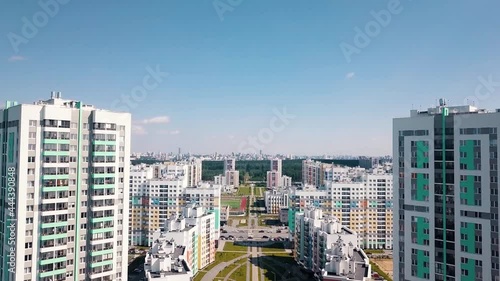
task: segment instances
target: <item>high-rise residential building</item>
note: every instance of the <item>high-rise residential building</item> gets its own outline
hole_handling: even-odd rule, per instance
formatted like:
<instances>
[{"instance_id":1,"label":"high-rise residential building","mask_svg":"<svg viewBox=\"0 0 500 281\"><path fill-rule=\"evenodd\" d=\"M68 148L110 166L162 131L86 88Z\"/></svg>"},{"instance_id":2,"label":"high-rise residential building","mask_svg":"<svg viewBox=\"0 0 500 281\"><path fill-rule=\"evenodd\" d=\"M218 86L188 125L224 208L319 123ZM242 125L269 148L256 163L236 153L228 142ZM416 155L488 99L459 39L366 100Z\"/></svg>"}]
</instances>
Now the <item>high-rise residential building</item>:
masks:
<instances>
[{"instance_id":1,"label":"high-rise residential building","mask_svg":"<svg viewBox=\"0 0 500 281\"><path fill-rule=\"evenodd\" d=\"M0 249L1 253L0 280L127 280L128 228L128 215L131 115L102 110L78 101L64 100L59 92L53 92L50 99L29 104L19 104L7 101L6 107L0 111L0 137L1 141L0 174L2 190L0 204Z\"/></svg>"},{"instance_id":2,"label":"high-rise residential building","mask_svg":"<svg viewBox=\"0 0 500 281\"><path fill-rule=\"evenodd\" d=\"M500 124L500 110L492 112L472 106L449 106L441 99L440 105L424 111L411 110L410 117L393 119L394 188L395 207L394 238L394 280L499 280L500 272L499 258L498 183L498 132Z\"/></svg>"},{"instance_id":3,"label":"high-rise residential building","mask_svg":"<svg viewBox=\"0 0 500 281\"><path fill-rule=\"evenodd\" d=\"M169 218L171 214L175 214L179 212L182 205L186 203L197 202L207 209L213 212L217 218L216 223L217 227L216 236L218 238L220 226L220 198L221 186L208 184L197 181L197 185L193 186L189 184L197 178L190 171L197 166L190 163L181 162L177 163L172 163L158 164L149 166L145 165L140 165L132 167L130 182L131 187L130 192L130 232L129 243L132 245L150 246L153 241L153 233L162 226L165 220ZM153 177L156 173L153 171L158 171L159 177Z\"/></svg>"},{"instance_id":4,"label":"high-rise residential building","mask_svg":"<svg viewBox=\"0 0 500 281\"><path fill-rule=\"evenodd\" d=\"M329 216L323 216L321 208L308 208L303 212L297 213L295 219L294 257L297 263L304 268L313 272L323 280L347 280L364 281L371 278L371 268L368 257L359 246L356 232L342 225L340 221L333 217Z\"/></svg>"},{"instance_id":5,"label":"high-rise residential building","mask_svg":"<svg viewBox=\"0 0 500 281\"><path fill-rule=\"evenodd\" d=\"M217 239L215 235L215 214L208 211L197 204L187 204L182 208L180 213L172 216L164 222L164 227L154 232L153 239L152 249L154 249L158 243L164 243L164 241L173 241L177 245L185 247L184 257L189 268L193 275L211 263L215 261L215 240Z\"/></svg>"},{"instance_id":6,"label":"high-rise residential building","mask_svg":"<svg viewBox=\"0 0 500 281\"><path fill-rule=\"evenodd\" d=\"M221 185L225 185L230 186L239 187L240 182L239 181L239 172L236 168L236 160L233 158L229 159L224 160L224 173L221 175L215 176L214 179L215 184Z\"/></svg>"},{"instance_id":7,"label":"high-rise residential building","mask_svg":"<svg viewBox=\"0 0 500 281\"><path fill-rule=\"evenodd\" d=\"M308 160L302 160L302 180L303 184L308 185L313 185L319 187L323 186L325 181L325 172L329 166L331 168L331 164L322 163L318 161Z\"/></svg>"},{"instance_id":8,"label":"high-rise residential building","mask_svg":"<svg viewBox=\"0 0 500 281\"><path fill-rule=\"evenodd\" d=\"M181 203L195 203L202 207L209 212L214 213L215 219L215 239L218 240L220 236L221 209L221 190L222 186L206 183L199 183L198 186L193 187L189 187L184 190Z\"/></svg>"},{"instance_id":9,"label":"high-rise residential building","mask_svg":"<svg viewBox=\"0 0 500 281\"><path fill-rule=\"evenodd\" d=\"M224 160L224 173L228 171L235 171L236 169L236 160L233 158L229 159Z\"/></svg>"},{"instance_id":10,"label":"high-rise residential building","mask_svg":"<svg viewBox=\"0 0 500 281\"><path fill-rule=\"evenodd\" d=\"M277 158L270 160L270 171L274 171L278 172L278 173L281 178L282 172L282 160Z\"/></svg>"},{"instance_id":11,"label":"high-rise residential building","mask_svg":"<svg viewBox=\"0 0 500 281\"><path fill-rule=\"evenodd\" d=\"M269 188L277 188L282 186L282 181L281 174L277 171L268 171L266 177L266 187Z\"/></svg>"},{"instance_id":12,"label":"high-rise residential building","mask_svg":"<svg viewBox=\"0 0 500 281\"><path fill-rule=\"evenodd\" d=\"M354 177L342 181L326 182L324 186L319 189L313 186L307 185L300 187L293 187L288 190L289 194L289 203L288 207L290 232L294 232L294 225L295 213L302 211L309 207L315 207L322 208L324 213L335 217L339 219L343 225L355 231L358 236L358 243L362 248L377 249L391 249L393 244L393 191L392 174L387 174L375 168L359 178L357 172L347 172Z\"/></svg>"},{"instance_id":13,"label":"high-rise residential building","mask_svg":"<svg viewBox=\"0 0 500 281\"><path fill-rule=\"evenodd\" d=\"M270 160L270 171L267 172L266 179L266 184L267 188L275 188L288 187L292 186L292 178L288 176L282 174L282 160L277 158L275 159Z\"/></svg>"}]
</instances>

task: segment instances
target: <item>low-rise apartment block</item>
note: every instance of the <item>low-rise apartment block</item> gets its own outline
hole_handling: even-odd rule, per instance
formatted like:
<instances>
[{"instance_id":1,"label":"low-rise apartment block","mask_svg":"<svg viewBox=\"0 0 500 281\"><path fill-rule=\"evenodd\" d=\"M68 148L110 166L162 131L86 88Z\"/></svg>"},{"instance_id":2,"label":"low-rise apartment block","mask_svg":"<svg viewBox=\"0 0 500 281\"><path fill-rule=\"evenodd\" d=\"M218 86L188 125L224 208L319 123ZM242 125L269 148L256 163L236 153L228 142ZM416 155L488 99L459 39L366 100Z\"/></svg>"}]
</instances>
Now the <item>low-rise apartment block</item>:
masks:
<instances>
[{"instance_id":1,"label":"low-rise apartment block","mask_svg":"<svg viewBox=\"0 0 500 281\"><path fill-rule=\"evenodd\" d=\"M289 198L288 200L289 193L288 195L288 190L284 189L276 190L278 189L272 189L274 190L269 190L265 192L265 202L266 212L269 214L278 214L282 208L286 208L288 205Z\"/></svg>"}]
</instances>

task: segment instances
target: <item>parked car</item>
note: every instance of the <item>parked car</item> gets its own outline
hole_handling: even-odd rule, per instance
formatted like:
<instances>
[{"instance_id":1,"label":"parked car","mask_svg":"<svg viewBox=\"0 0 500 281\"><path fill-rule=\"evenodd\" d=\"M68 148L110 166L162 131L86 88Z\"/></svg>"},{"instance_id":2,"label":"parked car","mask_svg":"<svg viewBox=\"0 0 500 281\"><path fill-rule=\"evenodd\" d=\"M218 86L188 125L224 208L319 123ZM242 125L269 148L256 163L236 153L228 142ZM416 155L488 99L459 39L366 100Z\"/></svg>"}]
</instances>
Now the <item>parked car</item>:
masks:
<instances>
[{"instance_id":1,"label":"parked car","mask_svg":"<svg viewBox=\"0 0 500 281\"><path fill-rule=\"evenodd\" d=\"M226 230L222 230L222 233L228 233L228 231Z\"/></svg>"},{"instance_id":2,"label":"parked car","mask_svg":"<svg viewBox=\"0 0 500 281\"><path fill-rule=\"evenodd\" d=\"M264 230L260 230L259 233L264 233L265 231Z\"/></svg>"},{"instance_id":3,"label":"parked car","mask_svg":"<svg viewBox=\"0 0 500 281\"><path fill-rule=\"evenodd\" d=\"M262 238L266 239L270 238L268 236L263 236Z\"/></svg>"}]
</instances>

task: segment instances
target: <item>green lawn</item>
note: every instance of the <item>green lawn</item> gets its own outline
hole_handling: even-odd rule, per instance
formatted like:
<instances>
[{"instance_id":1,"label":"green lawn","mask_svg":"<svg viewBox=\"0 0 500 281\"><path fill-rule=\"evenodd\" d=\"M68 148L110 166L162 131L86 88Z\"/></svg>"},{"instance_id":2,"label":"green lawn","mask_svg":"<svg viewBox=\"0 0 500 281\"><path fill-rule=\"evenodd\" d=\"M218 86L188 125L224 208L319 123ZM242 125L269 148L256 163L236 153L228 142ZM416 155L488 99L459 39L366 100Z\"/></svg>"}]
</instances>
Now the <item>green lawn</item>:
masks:
<instances>
[{"instance_id":1,"label":"green lawn","mask_svg":"<svg viewBox=\"0 0 500 281\"><path fill-rule=\"evenodd\" d=\"M224 206L230 206L232 210L233 209L239 210L241 205L241 199L228 198L226 199L222 198L221 201L221 205Z\"/></svg>"},{"instance_id":2,"label":"green lawn","mask_svg":"<svg viewBox=\"0 0 500 281\"><path fill-rule=\"evenodd\" d=\"M246 196L251 195L251 187L245 186L241 186L238 188L237 195L243 196Z\"/></svg>"},{"instance_id":3,"label":"green lawn","mask_svg":"<svg viewBox=\"0 0 500 281\"><path fill-rule=\"evenodd\" d=\"M232 279L236 281L246 281L247 269L247 264L244 264L236 270L230 277L230 279ZM251 277L250 275L250 280L252 280ZM251 271L250 269L250 273L251 275Z\"/></svg>"},{"instance_id":4,"label":"green lawn","mask_svg":"<svg viewBox=\"0 0 500 281\"><path fill-rule=\"evenodd\" d=\"M248 248L248 246L236 245L235 246L233 242L225 242L224 248L223 251L236 251L247 252Z\"/></svg>"},{"instance_id":5,"label":"green lawn","mask_svg":"<svg viewBox=\"0 0 500 281\"><path fill-rule=\"evenodd\" d=\"M201 270L205 271L209 271L218 264L224 262L226 262L245 255L245 253L240 253L220 252L216 252L215 262L214 262Z\"/></svg>"},{"instance_id":6,"label":"green lawn","mask_svg":"<svg viewBox=\"0 0 500 281\"><path fill-rule=\"evenodd\" d=\"M239 260L234 263L227 265L217 276L217 278L223 278L227 276L232 270L236 268L240 265L246 263L247 259L245 258Z\"/></svg>"}]
</instances>

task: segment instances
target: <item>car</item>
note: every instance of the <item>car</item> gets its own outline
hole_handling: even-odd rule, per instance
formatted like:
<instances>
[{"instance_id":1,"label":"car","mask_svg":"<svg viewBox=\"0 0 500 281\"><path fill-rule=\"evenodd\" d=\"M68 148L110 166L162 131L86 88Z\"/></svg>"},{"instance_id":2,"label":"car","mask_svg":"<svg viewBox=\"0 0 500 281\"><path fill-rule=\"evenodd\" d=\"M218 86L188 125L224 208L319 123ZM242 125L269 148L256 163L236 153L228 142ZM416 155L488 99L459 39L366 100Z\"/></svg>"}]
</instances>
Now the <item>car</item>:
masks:
<instances>
[{"instance_id":1,"label":"car","mask_svg":"<svg viewBox=\"0 0 500 281\"><path fill-rule=\"evenodd\" d=\"M248 239L253 239L253 237L249 236L248 235Z\"/></svg>"},{"instance_id":2,"label":"car","mask_svg":"<svg viewBox=\"0 0 500 281\"><path fill-rule=\"evenodd\" d=\"M264 233L265 231L264 230L260 230L259 233Z\"/></svg>"},{"instance_id":3,"label":"car","mask_svg":"<svg viewBox=\"0 0 500 281\"><path fill-rule=\"evenodd\" d=\"M137 273L143 272L142 271L142 270L138 268L137 268L133 271Z\"/></svg>"},{"instance_id":4,"label":"car","mask_svg":"<svg viewBox=\"0 0 500 281\"><path fill-rule=\"evenodd\" d=\"M277 230L276 233L281 233L281 230Z\"/></svg>"},{"instance_id":5,"label":"car","mask_svg":"<svg viewBox=\"0 0 500 281\"><path fill-rule=\"evenodd\" d=\"M268 236L263 236L262 238L266 239L270 238Z\"/></svg>"},{"instance_id":6,"label":"car","mask_svg":"<svg viewBox=\"0 0 500 281\"><path fill-rule=\"evenodd\" d=\"M228 231L226 230L222 230L222 233L228 233Z\"/></svg>"},{"instance_id":7,"label":"car","mask_svg":"<svg viewBox=\"0 0 500 281\"><path fill-rule=\"evenodd\" d=\"M222 236L221 235L220 240L226 240L226 237Z\"/></svg>"}]
</instances>

